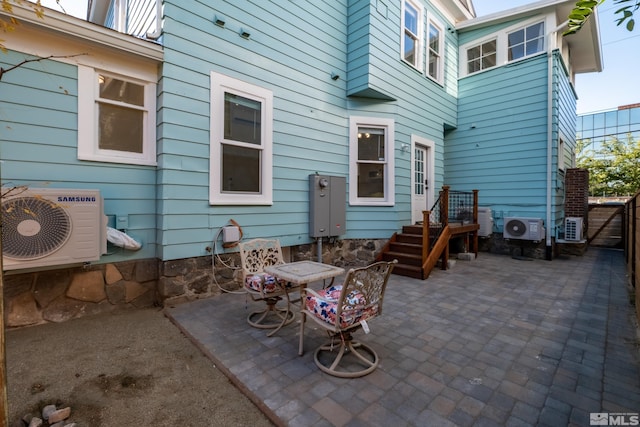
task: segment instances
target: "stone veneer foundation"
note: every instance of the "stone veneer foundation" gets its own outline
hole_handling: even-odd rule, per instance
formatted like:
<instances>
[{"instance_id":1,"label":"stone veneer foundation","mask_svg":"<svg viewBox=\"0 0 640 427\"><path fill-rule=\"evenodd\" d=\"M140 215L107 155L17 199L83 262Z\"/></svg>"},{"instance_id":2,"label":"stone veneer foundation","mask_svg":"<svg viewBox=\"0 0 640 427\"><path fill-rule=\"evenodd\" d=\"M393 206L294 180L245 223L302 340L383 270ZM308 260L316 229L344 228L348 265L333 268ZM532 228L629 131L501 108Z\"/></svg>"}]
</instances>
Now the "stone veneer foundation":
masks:
<instances>
[{"instance_id":1,"label":"stone veneer foundation","mask_svg":"<svg viewBox=\"0 0 640 427\"><path fill-rule=\"evenodd\" d=\"M93 265L26 273L12 272L4 275L5 327L14 328L53 322L62 322L84 316L121 309L160 306L214 296L226 291L239 290L239 257L237 252L202 257L165 261L155 259ZM322 244L322 261L343 267L362 266L372 263L387 240L331 240ZM290 261L317 259L317 246L312 243L288 248Z\"/></svg>"}]
</instances>

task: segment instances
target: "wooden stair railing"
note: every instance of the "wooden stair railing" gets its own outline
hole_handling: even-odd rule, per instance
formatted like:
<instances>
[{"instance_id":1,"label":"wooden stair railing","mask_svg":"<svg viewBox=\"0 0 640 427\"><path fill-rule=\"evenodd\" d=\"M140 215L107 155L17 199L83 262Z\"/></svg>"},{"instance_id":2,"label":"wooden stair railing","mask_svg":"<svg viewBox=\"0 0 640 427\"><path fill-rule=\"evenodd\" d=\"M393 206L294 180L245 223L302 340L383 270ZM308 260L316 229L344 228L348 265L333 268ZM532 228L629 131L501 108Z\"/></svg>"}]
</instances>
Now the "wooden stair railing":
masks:
<instances>
[{"instance_id":1,"label":"wooden stair railing","mask_svg":"<svg viewBox=\"0 0 640 427\"><path fill-rule=\"evenodd\" d=\"M471 217L451 225L450 220L450 197L449 186L444 186L439 196L431 211L423 211L423 220L421 225L404 226L401 233L395 233L382 249L376 260L387 260L398 259L399 263L394 269L393 273L425 280L437 264L440 259L442 268L447 270L449 254L449 241L454 236L465 235L465 247L470 247L477 256L478 244L478 190L473 190L473 211ZM469 193L454 192L454 199L462 193L467 201L465 206L467 210ZM469 234L474 238L469 242Z\"/></svg>"}]
</instances>

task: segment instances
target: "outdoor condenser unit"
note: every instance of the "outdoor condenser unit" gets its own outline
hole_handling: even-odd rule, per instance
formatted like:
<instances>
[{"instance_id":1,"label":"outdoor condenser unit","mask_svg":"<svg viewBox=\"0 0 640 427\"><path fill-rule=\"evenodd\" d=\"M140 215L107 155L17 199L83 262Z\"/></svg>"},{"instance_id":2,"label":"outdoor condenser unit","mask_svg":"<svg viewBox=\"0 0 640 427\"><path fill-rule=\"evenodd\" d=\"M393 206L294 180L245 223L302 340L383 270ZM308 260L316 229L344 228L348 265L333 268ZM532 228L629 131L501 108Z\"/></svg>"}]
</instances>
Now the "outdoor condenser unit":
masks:
<instances>
[{"instance_id":1,"label":"outdoor condenser unit","mask_svg":"<svg viewBox=\"0 0 640 427\"><path fill-rule=\"evenodd\" d=\"M538 218L514 217L505 217L504 221L503 238L508 239L526 240L535 241L540 241L544 239L545 235L545 230L542 219Z\"/></svg>"},{"instance_id":2,"label":"outdoor condenser unit","mask_svg":"<svg viewBox=\"0 0 640 427\"><path fill-rule=\"evenodd\" d=\"M582 240L583 224L583 218L577 217L567 217L565 220L565 240L578 241Z\"/></svg>"},{"instance_id":3,"label":"outdoor condenser unit","mask_svg":"<svg viewBox=\"0 0 640 427\"><path fill-rule=\"evenodd\" d=\"M83 263L99 260L102 254L106 252L106 231L107 219L103 212L103 200L98 190L50 188L30 188L25 191L15 190L11 191L3 188L3 194L7 194L2 201L2 244L3 266L4 270L11 270Z\"/></svg>"},{"instance_id":4,"label":"outdoor condenser unit","mask_svg":"<svg viewBox=\"0 0 640 427\"><path fill-rule=\"evenodd\" d=\"M478 236L483 237L487 237L491 235L493 231L493 221L492 212L491 208L487 207L478 207L478 221L479 225Z\"/></svg>"}]
</instances>

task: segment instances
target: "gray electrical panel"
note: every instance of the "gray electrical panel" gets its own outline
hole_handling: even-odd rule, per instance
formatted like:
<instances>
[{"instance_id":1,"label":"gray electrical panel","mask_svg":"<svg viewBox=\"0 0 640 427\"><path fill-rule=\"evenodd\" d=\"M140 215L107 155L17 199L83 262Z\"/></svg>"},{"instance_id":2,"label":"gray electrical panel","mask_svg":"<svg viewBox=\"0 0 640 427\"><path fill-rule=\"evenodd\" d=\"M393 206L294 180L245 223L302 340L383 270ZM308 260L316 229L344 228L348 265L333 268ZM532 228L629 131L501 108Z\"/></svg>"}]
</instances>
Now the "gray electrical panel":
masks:
<instances>
[{"instance_id":1,"label":"gray electrical panel","mask_svg":"<svg viewBox=\"0 0 640 427\"><path fill-rule=\"evenodd\" d=\"M309 175L310 203L310 237L328 237L341 235L346 232L346 178L342 177L318 175Z\"/></svg>"}]
</instances>

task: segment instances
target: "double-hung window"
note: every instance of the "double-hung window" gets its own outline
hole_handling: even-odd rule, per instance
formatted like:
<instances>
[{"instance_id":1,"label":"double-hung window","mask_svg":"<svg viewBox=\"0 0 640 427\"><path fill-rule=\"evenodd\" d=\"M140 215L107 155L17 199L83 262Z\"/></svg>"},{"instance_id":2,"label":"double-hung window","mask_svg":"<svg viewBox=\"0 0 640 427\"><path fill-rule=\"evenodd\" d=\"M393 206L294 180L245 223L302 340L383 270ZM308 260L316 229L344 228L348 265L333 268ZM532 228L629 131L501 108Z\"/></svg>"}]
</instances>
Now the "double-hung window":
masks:
<instances>
[{"instance_id":1,"label":"double-hung window","mask_svg":"<svg viewBox=\"0 0 640 427\"><path fill-rule=\"evenodd\" d=\"M357 117L350 117L350 149L349 200L351 205L367 205L392 206L395 200L394 187L394 120L388 119Z\"/></svg>"},{"instance_id":2,"label":"double-hung window","mask_svg":"<svg viewBox=\"0 0 640 427\"><path fill-rule=\"evenodd\" d=\"M261 204L266 205L272 203L272 138L273 96L271 91L212 71L211 79L210 203L214 205L254 205Z\"/></svg>"},{"instance_id":3,"label":"double-hung window","mask_svg":"<svg viewBox=\"0 0 640 427\"><path fill-rule=\"evenodd\" d=\"M132 78L80 65L78 67L79 102L78 123L78 159L87 160L144 165L156 165L155 100L155 83Z\"/></svg>"},{"instance_id":4,"label":"double-hung window","mask_svg":"<svg viewBox=\"0 0 640 427\"><path fill-rule=\"evenodd\" d=\"M427 30L428 37L427 46L427 60L428 64L427 73L430 78L442 84L444 81L444 35L443 26L436 21L430 18L428 21Z\"/></svg>"},{"instance_id":5,"label":"double-hung window","mask_svg":"<svg viewBox=\"0 0 640 427\"><path fill-rule=\"evenodd\" d=\"M525 57L530 56L543 51L545 42L545 35L544 22L539 22L508 34L508 61L511 61Z\"/></svg>"},{"instance_id":6,"label":"double-hung window","mask_svg":"<svg viewBox=\"0 0 640 427\"><path fill-rule=\"evenodd\" d=\"M493 39L470 48L466 50L467 56L467 73L470 74L497 66L497 39Z\"/></svg>"},{"instance_id":7,"label":"double-hung window","mask_svg":"<svg viewBox=\"0 0 640 427\"><path fill-rule=\"evenodd\" d=\"M408 0L403 0L402 23L403 33L401 37L402 59L417 69L422 70L422 51L423 47L422 36L423 30L422 26L423 24L422 17L423 13L422 9L418 4Z\"/></svg>"}]
</instances>

